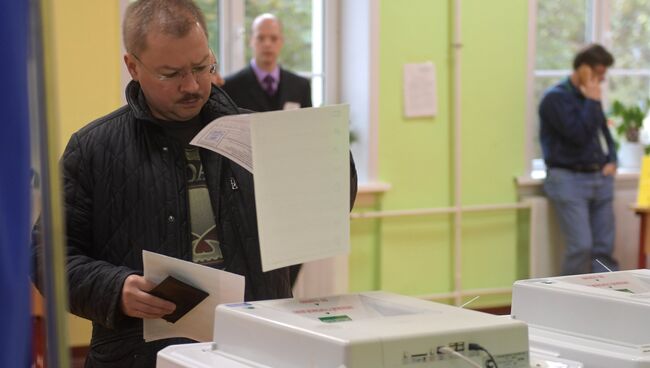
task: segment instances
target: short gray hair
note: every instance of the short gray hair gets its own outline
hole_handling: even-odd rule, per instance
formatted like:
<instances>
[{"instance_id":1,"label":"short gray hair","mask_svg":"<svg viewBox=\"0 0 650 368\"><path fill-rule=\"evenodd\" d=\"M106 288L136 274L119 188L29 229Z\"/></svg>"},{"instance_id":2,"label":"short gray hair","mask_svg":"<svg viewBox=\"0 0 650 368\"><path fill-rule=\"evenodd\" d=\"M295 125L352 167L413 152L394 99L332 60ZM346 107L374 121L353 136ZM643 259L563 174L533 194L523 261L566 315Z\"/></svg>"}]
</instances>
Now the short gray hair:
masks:
<instances>
[{"instance_id":1,"label":"short gray hair","mask_svg":"<svg viewBox=\"0 0 650 368\"><path fill-rule=\"evenodd\" d=\"M188 33L197 22L201 27L208 39L205 17L200 8L195 4L193 0L138 0L129 4L125 12L123 23L123 40L125 48L128 53L135 54L143 52L147 48L146 39L150 31L157 31L180 38L188 34Z\"/></svg>"}]
</instances>

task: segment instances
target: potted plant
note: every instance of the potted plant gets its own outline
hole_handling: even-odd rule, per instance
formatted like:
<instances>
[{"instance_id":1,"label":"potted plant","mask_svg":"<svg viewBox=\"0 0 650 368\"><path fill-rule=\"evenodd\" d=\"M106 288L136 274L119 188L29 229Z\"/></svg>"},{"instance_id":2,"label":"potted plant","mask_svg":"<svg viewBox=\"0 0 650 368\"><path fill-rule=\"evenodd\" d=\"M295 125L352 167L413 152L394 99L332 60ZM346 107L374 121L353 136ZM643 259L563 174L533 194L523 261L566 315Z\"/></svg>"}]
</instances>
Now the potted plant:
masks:
<instances>
[{"instance_id":1,"label":"potted plant","mask_svg":"<svg viewBox=\"0 0 650 368\"><path fill-rule=\"evenodd\" d=\"M642 155L648 151L648 147L644 147L642 140L642 133L643 123L647 113L650 100L646 99L645 101L635 104L627 105L618 100L613 101L611 110L609 116L613 119L617 140L619 163L619 167L634 168L639 168Z\"/></svg>"}]
</instances>

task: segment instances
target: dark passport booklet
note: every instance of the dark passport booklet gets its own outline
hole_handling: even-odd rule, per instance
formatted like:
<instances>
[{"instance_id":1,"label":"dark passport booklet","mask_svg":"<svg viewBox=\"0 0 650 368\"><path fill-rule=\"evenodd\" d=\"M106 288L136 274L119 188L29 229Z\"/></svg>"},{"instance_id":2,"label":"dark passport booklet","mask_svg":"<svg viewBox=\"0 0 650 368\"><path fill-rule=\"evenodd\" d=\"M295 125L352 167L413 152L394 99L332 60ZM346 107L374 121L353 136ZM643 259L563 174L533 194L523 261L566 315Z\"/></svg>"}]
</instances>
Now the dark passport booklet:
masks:
<instances>
[{"instance_id":1,"label":"dark passport booklet","mask_svg":"<svg viewBox=\"0 0 650 368\"><path fill-rule=\"evenodd\" d=\"M169 322L174 323L191 310L209 295L208 293L202 290L181 281L171 276L169 276L151 290L149 292L150 294L172 302L176 304L175 312L161 317Z\"/></svg>"}]
</instances>

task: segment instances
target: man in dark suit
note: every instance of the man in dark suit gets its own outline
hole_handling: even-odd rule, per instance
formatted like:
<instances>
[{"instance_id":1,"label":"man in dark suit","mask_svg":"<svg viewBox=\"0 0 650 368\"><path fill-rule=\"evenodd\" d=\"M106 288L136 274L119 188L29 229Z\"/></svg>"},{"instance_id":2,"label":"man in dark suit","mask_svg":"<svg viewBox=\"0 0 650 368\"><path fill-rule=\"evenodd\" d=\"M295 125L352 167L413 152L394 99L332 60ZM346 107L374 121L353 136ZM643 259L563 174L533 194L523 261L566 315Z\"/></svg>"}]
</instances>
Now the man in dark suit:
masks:
<instances>
[{"instance_id":1,"label":"man in dark suit","mask_svg":"<svg viewBox=\"0 0 650 368\"><path fill-rule=\"evenodd\" d=\"M258 112L307 107L312 107L310 81L280 67L278 63L278 58L283 46L282 24L273 14L262 14L253 20L250 46L253 52L253 58L248 66L236 73L225 78L225 83L222 87L232 98L238 106Z\"/></svg>"}]
</instances>

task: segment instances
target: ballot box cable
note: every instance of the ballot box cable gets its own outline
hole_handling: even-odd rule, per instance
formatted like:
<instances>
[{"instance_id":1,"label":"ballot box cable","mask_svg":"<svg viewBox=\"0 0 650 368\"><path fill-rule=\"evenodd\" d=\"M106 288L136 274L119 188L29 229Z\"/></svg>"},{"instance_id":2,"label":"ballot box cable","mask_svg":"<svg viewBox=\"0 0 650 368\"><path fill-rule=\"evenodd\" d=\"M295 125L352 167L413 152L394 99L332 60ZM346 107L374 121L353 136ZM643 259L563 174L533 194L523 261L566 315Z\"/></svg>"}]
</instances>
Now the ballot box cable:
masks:
<instances>
[{"instance_id":1,"label":"ballot box cable","mask_svg":"<svg viewBox=\"0 0 650 368\"><path fill-rule=\"evenodd\" d=\"M476 343L469 343L468 345L468 349L471 350L481 351L487 354L488 358L489 358L486 363L486 368L498 368L498 366L494 358L490 352L482 346Z\"/></svg>"},{"instance_id":2,"label":"ballot box cable","mask_svg":"<svg viewBox=\"0 0 650 368\"><path fill-rule=\"evenodd\" d=\"M442 353L452 355L462 360L468 364L468 365L473 367L476 368L485 368L480 365L474 361L462 354L456 351L450 347L448 346L442 346L437 349L437 353Z\"/></svg>"}]
</instances>

